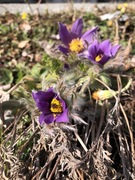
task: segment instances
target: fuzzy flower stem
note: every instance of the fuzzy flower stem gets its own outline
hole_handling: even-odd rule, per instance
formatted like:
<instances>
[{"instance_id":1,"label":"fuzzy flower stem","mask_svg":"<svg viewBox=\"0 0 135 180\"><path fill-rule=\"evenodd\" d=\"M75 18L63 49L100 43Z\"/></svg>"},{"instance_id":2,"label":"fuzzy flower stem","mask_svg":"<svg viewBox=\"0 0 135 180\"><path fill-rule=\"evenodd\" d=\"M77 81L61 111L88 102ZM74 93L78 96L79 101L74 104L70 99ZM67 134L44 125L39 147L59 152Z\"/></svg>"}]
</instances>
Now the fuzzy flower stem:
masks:
<instances>
[{"instance_id":1,"label":"fuzzy flower stem","mask_svg":"<svg viewBox=\"0 0 135 180\"><path fill-rule=\"evenodd\" d=\"M79 93L79 94L83 94L87 88L90 83L90 79L91 80L89 76L87 80L84 84L83 84L81 89Z\"/></svg>"},{"instance_id":2,"label":"fuzzy flower stem","mask_svg":"<svg viewBox=\"0 0 135 180\"><path fill-rule=\"evenodd\" d=\"M121 92L123 92L129 89L129 88L132 83L132 78L130 78L128 82L124 88L122 88Z\"/></svg>"}]
</instances>

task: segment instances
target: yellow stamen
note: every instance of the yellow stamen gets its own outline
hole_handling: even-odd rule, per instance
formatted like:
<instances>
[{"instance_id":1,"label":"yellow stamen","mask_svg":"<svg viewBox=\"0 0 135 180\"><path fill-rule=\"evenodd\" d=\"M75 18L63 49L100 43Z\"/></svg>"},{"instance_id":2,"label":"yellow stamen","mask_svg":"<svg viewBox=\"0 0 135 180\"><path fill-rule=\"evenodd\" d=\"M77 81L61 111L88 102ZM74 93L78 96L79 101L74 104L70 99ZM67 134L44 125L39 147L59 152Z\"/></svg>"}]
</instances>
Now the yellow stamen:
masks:
<instances>
[{"instance_id":1,"label":"yellow stamen","mask_svg":"<svg viewBox=\"0 0 135 180\"><path fill-rule=\"evenodd\" d=\"M52 98L51 105L51 109L50 107L51 112L55 113L53 114L57 113L61 113L63 110L62 105L59 100L58 100L54 98L53 100Z\"/></svg>"},{"instance_id":2,"label":"yellow stamen","mask_svg":"<svg viewBox=\"0 0 135 180\"><path fill-rule=\"evenodd\" d=\"M82 40L78 38L77 39L73 39L69 45L69 49L73 52L77 53L81 52L84 48L84 45L83 40Z\"/></svg>"},{"instance_id":3,"label":"yellow stamen","mask_svg":"<svg viewBox=\"0 0 135 180\"><path fill-rule=\"evenodd\" d=\"M103 55L102 54L98 54L100 55L96 56L95 61L98 62L102 59Z\"/></svg>"}]
</instances>

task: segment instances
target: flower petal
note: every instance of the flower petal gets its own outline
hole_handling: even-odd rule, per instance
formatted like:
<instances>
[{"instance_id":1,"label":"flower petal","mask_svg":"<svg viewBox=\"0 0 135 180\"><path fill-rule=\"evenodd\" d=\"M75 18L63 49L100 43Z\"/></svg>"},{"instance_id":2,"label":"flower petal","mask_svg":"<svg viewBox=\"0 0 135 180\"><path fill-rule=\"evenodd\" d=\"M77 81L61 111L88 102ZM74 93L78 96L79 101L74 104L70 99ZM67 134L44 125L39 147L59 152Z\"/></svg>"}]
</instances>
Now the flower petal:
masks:
<instances>
[{"instance_id":1,"label":"flower petal","mask_svg":"<svg viewBox=\"0 0 135 180\"><path fill-rule=\"evenodd\" d=\"M85 50L80 53L78 53L78 56L82 58L87 58L89 54L88 50Z\"/></svg>"},{"instance_id":2,"label":"flower petal","mask_svg":"<svg viewBox=\"0 0 135 180\"><path fill-rule=\"evenodd\" d=\"M66 105L65 101L58 96L57 99L58 100L59 100L62 106L63 110L65 110L66 106Z\"/></svg>"},{"instance_id":3,"label":"flower petal","mask_svg":"<svg viewBox=\"0 0 135 180\"><path fill-rule=\"evenodd\" d=\"M45 118L45 123L48 124L52 123L54 121L54 117L53 114L48 114L50 115L46 115Z\"/></svg>"},{"instance_id":4,"label":"flower petal","mask_svg":"<svg viewBox=\"0 0 135 180\"><path fill-rule=\"evenodd\" d=\"M39 117L39 121L41 125L45 122L47 124L49 124L53 122L54 121L54 117L53 114L46 115L42 113Z\"/></svg>"},{"instance_id":5,"label":"flower petal","mask_svg":"<svg viewBox=\"0 0 135 180\"><path fill-rule=\"evenodd\" d=\"M47 92L41 91L34 92L33 90L32 94L33 98L35 101L36 102L40 101L41 100L46 101L50 101L55 95L55 93L54 93L52 88L50 88Z\"/></svg>"},{"instance_id":6,"label":"flower petal","mask_svg":"<svg viewBox=\"0 0 135 180\"><path fill-rule=\"evenodd\" d=\"M69 50L66 48L60 45L59 44L58 48L60 51L66 55L69 53Z\"/></svg>"},{"instance_id":7,"label":"flower petal","mask_svg":"<svg viewBox=\"0 0 135 180\"><path fill-rule=\"evenodd\" d=\"M44 91L32 92L33 99L34 99L39 110L42 111L45 115L50 114L51 110L50 112L50 104L52 100L56 95L56 93L54 93L53 88L49 88L51 89L47 89L49 90L45 92Z\"/></svg>"},{"instance_id":8,"label":"flower petal","mask_svg":"<svg viewBox=\"0 0 135 180\"><path fill-rule=\"evenodd\" d=\"M91 56L94 60L97 55L98 50L99 48L99 44L97 40L95 40L90 46L89 44L88 51L90 56Z\"/></svg>"},{"instance_id":9,"label":"flower petal","mask_svg":"<svg viewBox=\"0 0 135 180\"><path fill-rule=\"evenodd\" d=\"M108 56L104 55L100 61L97 63L103 65L109 61L110 60L110 56Z\"/></svg>"},{"instance_id":10,"label":"flower petal","mask_svg":"<svg viewBox=\"0 0 135 180\"><path fill-rule=\"evenodd\" d=\"M87 31L83 34L81 38L86 41L90 44L96 39L96 32L97 34L98 27L96 27L92 29Z\"/></svg>"},{"instance_id":11,"label":"flower petal","mask_svg":"<svg viewBox=\"0 0 135 180\"><path fill-rule=\"evenodd\" d=\"M98 64L100 63L96 62L94 58L90 55L87 57L93 64Z\"/></svg>"},{"instance_id":12,"label":"flower petal","mask_svg":"<svg viewBox=\"0 0 135 180\"><path fill-rule=\"evenodd\" d=\"M39 118L39 122L42 126L45 121L45 116L42 112L42 114L40 114Z\"/></svg>"},{"instance_id":13,"label":"flower petal","mask_svg":"<svg viewBox=\"0 0 135 180\"><path fill-rule=\"evenodd\" d=\"M118 50L121 46L120 45L117 45L113 46L111 50L112 56L115 56Z\"/></svg>"},{"instance_id":14,"label":"flower petal","mask_svg":"<svg viewBox=\"0 0 135 180\"><path fill-rule=\"evenodd\" d=\"M111 51L111 46L112 48L110 41L111 40L106 40L102 42L101 42L99 46L99 48L103 53L104 54L105 54L111 57L112 56Z\"/></svg>"},{"instance_id":15,"label":"flower petal","mask_svg":"<svg viewBox=\"0 0 135 180\"><path fill-rule=\"evenodd\" d=\"M32 91L32 96L35 101L36 102L41 96L41 98L44 97L45 93L44 91Z\"/></svg>"},{"instance_id":16,"label":"flower petal","mask_svg":"<svg viewBox=\"0 0 135 180\"><path fill-rule=\"evenodd\" d=\"M68 46L68 45L71 41L72 39L68 30L67 29L67 28L64 24L60 23L59 24L59 34L62 42L67 46Z\"/></svg>"},{"instance_id":17,"label":"flower petal","mask_svg":"<svg viewBox=\"0 0 135 180\"><path fill-rule=\"evenodd\" d=\"M83 24L82 18L80 18L76 20L73 24L71 30L71 32L78 35L79 38L82 34Z\"/></svg>"},{"instance_id":18,"label":"flower petal","mask_svg":"<svg viewBox=\"0 0 135 180\"><path fill-rule=\"evenodd\" d=\"M40 111L41 111L46 115L51 113L50 108L50 103L44 101L40 101L36 103L37 106Z\"/></svg>"},{"instance_id":19,"label":"flower petal","mask_svg":"<svg viewBox=\"0 0 135 180\"><path fill-rule=\"evenodd\" d=\"M55 122L65 122L63 123L69 122L68 113L68 109L65 109L63 113L57 116L57 119L56 117Z\"/></svg>"}]
</instances>

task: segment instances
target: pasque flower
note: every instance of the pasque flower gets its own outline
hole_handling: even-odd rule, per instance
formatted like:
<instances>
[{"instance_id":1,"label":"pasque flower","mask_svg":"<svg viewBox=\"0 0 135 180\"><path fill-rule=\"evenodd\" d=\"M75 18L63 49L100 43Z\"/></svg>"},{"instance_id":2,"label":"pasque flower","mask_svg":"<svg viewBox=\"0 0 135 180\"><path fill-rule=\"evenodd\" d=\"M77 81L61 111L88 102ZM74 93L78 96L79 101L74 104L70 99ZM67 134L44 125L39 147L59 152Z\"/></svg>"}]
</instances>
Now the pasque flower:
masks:
<instances>
[{"instance_id":1,"label":"pasque flower","mask_svg":"<svg viewBox=\"0 0 135 180\"><path fill-rule=\"evenodd\" d=\"M34 99L39 110L42 112L40 116L39 117L39 121L41 125L44 123L49 124L53 122L69 122L68 113L68 109L65 102L58 94L54 92L53 88L51 88L46 91L47 92L42 91L32 92L33 99Z\"/></svg>"},{"instance_id":2,"label":"pasque flower","mask_svg":"<svg viewBox=\"0 0 135 180\"><path fill-rule=\"evenodd\" d=\"M59 46L58 49L65 54L66 54L70 52L80 53L81 52L84 50L86 45L92 43L95 38L97 31L98 27L96 27L92 29L87 31L83 34L82 32L83 26L83 22L81 17L74 22L70 31L67 28L64 24L60 23L59 24L59 33L61 40L65 46Z\"/></svg>"},{"instance_id":3,"label":"pasque flower","mask_svg":"<svg viewBox=\"0 0 135 180\"><path fill-rule=\"evenodd\" d=\"M92 62L95 64L98 64L103 65L107 62L113 57L115 56L117 52L120 47L120 45L116 45L112 46L110 40L106 40L102 42L98 42L96 39L92 44L89 45L88 50L83 53L82 52L82 56L86 57L87 58Z\"/></svg>"}]
</instances>

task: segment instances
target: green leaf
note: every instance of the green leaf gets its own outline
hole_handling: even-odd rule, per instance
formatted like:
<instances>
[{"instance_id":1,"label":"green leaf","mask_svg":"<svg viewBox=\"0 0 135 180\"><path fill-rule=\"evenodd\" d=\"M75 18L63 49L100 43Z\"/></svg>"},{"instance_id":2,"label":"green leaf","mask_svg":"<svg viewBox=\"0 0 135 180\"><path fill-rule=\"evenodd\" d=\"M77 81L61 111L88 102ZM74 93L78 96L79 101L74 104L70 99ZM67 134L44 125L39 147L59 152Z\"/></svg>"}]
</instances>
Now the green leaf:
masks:
<instances>
[{"instance_id":1,"label":"green leaf","mask_svg":"<svg viewBox=\"0 0 135 180\"><path fill-rule=\"evenodd\" d=\"M0 71L0 84L11 84L13 81L13 76L11 71L5 68L2 68Z\"/></svg>"},{"instance_id":2,"label":"green leaf","mask_svg":"<svg viewBox=\"0 0 135 180\"><path fill-rule=\"evenodd\" d=\"M101 73L100 76L100 80L101 78L102 82L104 82L106 85L111 86L111 80L108 74L104 73Z\"/></svg>"},{"instance_id":3,"label":"green leaf","mask_svg":"<svg viewBox=\"0 0 135 180\"><path fill-rule=\"evenodd\" d=\"M56 85L57 82L59 78L59 75L54 72L47 72L49 73L46 72L44 73L43 73L41 77L42 77L43 81L42 79L42 83L43 87L48 87L46 86L50 87Z\"/></svg>"},{"instance_id":4,"label":"green leaf","mask_svg":"<svg viewBox=\"0 0 135 180\"><path fill-rule=\"evenodd\" d=\"M32 76L36 77L40 77L41 71L43 67L43 65L42 67L39 63L35 65L34 65L31 71Z\"/></svg>"}]
</instances>

